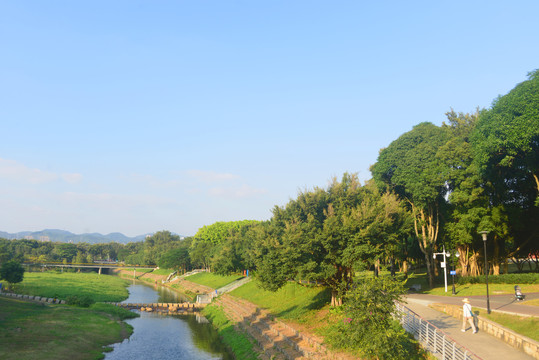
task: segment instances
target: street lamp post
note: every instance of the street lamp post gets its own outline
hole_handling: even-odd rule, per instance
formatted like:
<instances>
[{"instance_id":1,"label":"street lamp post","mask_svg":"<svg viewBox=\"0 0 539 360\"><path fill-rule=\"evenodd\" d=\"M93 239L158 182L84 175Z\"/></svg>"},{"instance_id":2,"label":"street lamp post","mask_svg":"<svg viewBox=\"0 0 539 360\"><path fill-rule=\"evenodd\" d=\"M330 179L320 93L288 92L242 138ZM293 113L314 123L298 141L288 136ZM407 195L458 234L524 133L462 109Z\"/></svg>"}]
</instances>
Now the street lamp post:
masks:
<instances>
[{"instance_id":1,"label":"street lamp post","mask_svg":"<svg viewBox=\"0 0 539 360\"><path fill-rule=\"evenodd\" d=\"M446 261L446 256L450 256L450 254L445 252L445 245L443 248L443 252L441 253L435 253L433 254L433 258L436 259L436 256L439 255L443 255L443 262L441 265L441 266L444 270L444 278L445 288L445 292L447 292L447 273L446 268L447 270Z\"/></svg>"},{"instance_id":2,"label":"street lamp post","mask_svg":"<svg viewBox=\"0 0 539 360\"><path fill-rule=\"evenodd\" d=\"M487 294L487 313L489 314L491 313L489 299L488 279L488 270L487 251L486 243L487 241L487 237L488 231L482 231L478 232L482 235L482 237L484 245L485 265L486 288Z\"/></svg>"},{"instance_id":3,"label":"street lamp post","mask_svg":"<svg viewBox=\"0 0 539 360\"><path fill-rule=\"evenodd\" d=\"M455 277L456 273L455 266L455 262L456 260L453 261L453 270L451 271L452 279L452 295L456 295L455 286ZM458 250L455 254L455 256L458 260L459 255Z\"/></svg>"}]
</instances>

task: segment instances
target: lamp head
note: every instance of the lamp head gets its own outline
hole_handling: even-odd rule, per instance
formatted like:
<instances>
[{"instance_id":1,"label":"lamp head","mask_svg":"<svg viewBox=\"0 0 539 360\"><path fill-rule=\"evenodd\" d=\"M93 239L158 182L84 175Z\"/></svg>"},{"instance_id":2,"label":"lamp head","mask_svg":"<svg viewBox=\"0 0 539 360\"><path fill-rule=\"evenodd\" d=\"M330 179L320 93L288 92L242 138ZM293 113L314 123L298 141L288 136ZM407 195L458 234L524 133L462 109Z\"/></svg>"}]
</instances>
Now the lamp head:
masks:
<instances>
[{"instance_id":1,"label":"lamp head","mask_svg":"<svg viewBox=\"0 0 539 360\"><path fill-rule=\"evenodd\" d=\"M481 231L479 232L482 236L483 241L487 241L487 234L490 232L488 231Z\"/></svg>"}]
</instances>

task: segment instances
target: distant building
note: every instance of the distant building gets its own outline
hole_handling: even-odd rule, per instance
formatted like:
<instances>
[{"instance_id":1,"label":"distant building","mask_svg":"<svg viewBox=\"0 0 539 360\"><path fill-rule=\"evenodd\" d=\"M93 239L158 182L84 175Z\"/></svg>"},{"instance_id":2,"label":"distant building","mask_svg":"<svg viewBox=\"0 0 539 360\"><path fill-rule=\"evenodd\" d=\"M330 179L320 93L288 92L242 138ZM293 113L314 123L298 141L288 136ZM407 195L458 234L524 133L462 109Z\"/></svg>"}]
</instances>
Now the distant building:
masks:
<instances>
[{"instance_id":1,"label":"distant building","mask_svg":"<svg viewBox=\"0 0 539 360\"><path fill-rule=\"evenodd\" d=\"M41 242L49 242L51 241L49 237L50 236L40 236L39 239Z\"/></svg>"},{"instance_id":2,"label":"distant building","mask_svg":"<svg viewBox=\"0 0 539 360\"><path fill-rule=\"evenodd\" d=\"M32 235L28 235L24 237L24 239L29 240L34 240L34 237Z\"/></svg>"}]
</instances>

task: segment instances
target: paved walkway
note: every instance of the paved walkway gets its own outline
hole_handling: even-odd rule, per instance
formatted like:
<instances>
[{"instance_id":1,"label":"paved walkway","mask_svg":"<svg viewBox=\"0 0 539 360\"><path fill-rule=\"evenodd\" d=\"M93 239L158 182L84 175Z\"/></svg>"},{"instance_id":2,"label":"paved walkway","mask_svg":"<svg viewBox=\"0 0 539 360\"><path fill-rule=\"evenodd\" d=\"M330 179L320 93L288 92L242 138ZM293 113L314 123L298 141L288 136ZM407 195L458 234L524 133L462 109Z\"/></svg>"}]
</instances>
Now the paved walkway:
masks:
<instances>
[{"instance_id":1,"label":"paved walkway","mask_svg":"<svg viewBox=\"0 0 539 360\"><path fill-rule=\"evenodd\" d=\"M458 343L471 351L484 360L499 360L511 359L517 360L524 359L528 360L533 358L484 332L479 331L477 334L473 334L469 325L465 333L461 332L462 321L446 314L432 309L428 305L432 303L440 303L462 305L463 296L440 296L420 294L409 294L406 298L408 308L447 334ZM529 306L515 302L513 295L496 295L490 297L490 305L492 310L528 316L539 316L539 307ZM486 309L486 297L470 296L469 298L472 306ZM526 294L526 299L539 298L539 293Z\"/></svg>"}]
</instances>

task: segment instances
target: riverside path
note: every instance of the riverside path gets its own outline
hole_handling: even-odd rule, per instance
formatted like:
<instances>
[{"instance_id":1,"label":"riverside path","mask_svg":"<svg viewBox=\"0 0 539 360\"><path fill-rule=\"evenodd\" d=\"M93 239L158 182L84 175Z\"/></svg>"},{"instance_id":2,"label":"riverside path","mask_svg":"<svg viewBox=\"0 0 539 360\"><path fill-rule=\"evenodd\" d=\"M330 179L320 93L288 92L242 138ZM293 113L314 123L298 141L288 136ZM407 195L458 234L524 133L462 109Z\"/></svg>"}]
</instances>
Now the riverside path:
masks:
<instances>
[{"instance_id":1,"label":"riverside path","mask_svg":"<svg viewBox=\"0 0 539 360\"><path fill-rule=\"evenodd\" d=\"M440 296L421 294L410 294L406 296L406 302L405 306L443 331L461 345L467 348L484 360L503 360L507 359L518 360L528 360L534 358L514 348L493 336L481 331L475 334L469 329L465 333L461 332L462 320L454 318L442 312L432 309L429 305L434 303L455 305L462 306L462 299L465 297L453 296ZM490 297L491 310L517 315L539 317L539 308L534 306L529 306L514 302L514 295L495 295ZM486 309L486 296L468 296L472 306L474 307ZM539 298L539 293L526 294L526 299L530 299Z\"/></svg>"}]
</instances>

